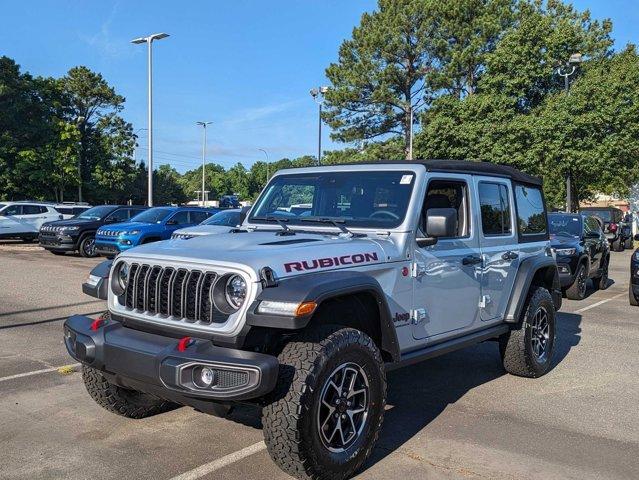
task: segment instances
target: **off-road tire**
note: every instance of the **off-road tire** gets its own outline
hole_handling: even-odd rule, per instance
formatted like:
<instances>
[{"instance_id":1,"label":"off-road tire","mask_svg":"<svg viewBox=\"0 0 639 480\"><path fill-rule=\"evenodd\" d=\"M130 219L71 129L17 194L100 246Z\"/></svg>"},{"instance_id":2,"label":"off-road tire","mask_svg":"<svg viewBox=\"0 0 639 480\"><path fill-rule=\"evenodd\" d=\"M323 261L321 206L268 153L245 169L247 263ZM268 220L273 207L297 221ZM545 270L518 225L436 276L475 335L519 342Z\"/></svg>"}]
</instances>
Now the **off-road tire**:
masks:
<instances>
[{"instance_id":1,"label":"off-road tire","mask_svg":"<svg viewBox=\"0 0 639 480\"><path fill-rule=\"evenodd\" d=\"M604 263L602 275L599 276L592 279L594 285L596 289L601 290L605 290L608 286L609 261L609 257L604 258Z\"/></svg>"},{"instance_id":2,"label":"off-road tire","mask_svg":"<svg viewBox=\"0 0 639 480\"><path fill-rule=\"evenodd\" d=\"M349 478L359 469L370 454L381 428L386 400L386 382L382 357L377 347L370 337L359 330L331 325L324 325L304 332L284 346L279 356L280 367L277 385L268 403L263 409L262 421L265 440L271 458L285 473L300 479L324 479L337 480ZM350 446L341 452L335 452L326 447L320 435L319 419L320 397L333 372L346 363L355 363L362 369L368 382L369 392L368 400L369 404L368 414L359 435Z\"/></svg>"},{"instance_id":3,"label":"off-road tire","mask_svg":"<svg viewBox=\"0 0 639 480\"><path fill-rule=\"evenodd\" d=\"M151 395L136 391L124 388L111 384L98 370L82 365L82 375L85 386L89 394L95 402L110 412L129 418L136 419L140 419L168 411L178 406L170 402L159 399Z\"/></svg>"},{"instance_id":4,"label":"off-road tire","mask_svg":"<svg viewBox=\"0 0 639 480\"><path fill-rule=\"evenodd\" d=\"M97 256L95 249L95 238L90 235L85 235L80 242L78 248L79 253L82 257L89 258L93 258ZM88 248L88 244L93 241L93 253L87 252Z\"/></svg>"},{"instance_id":5,"label":"off-road tire","mask_svg":"<svg viewBox=\"0 0 639 480\"><path fill-rule=\"evenodd\" d=\"M580 263L577 268L573 283L565 290L566 297L572 300L582 300L585 298L587 289L586 287L580 288L580 275L583 275L583 281L587 283L587 275L585 265L582 263Z\"/></svg>"},{"instance_id":6,"label":"off-road tire","mask_svg":"<svg viewBox=\"0 0 639 480\"><path fill-rule=\"evenodd\" d=\"M539 377L548 372L551 367L555 345L556 319L556 314L551 294L544 287L532 286L529 292L524 312L519 327L501 336L499 340L499 348L504 368L508 373L519 376L533 378ZM532 323L536 314L541 307L546 310L548 318L549 332L545 361L541 362L533 352L532 341Z\"/></svg>"},{"instance_id":7,"label":"off-road tire","mask_svg":"<svg viewBox=\"0 0 639 480\"><path fill-rule=\"evenodd\" d=\"M633 284L629 285L629 302L631 306L639 306L639 299L634 295L632 285Z\"/></svg>"},{"instance_id":8,"label":"off-road tire","mask_svg":"<svg viewBox=\"0 0 639 480\"><path fill-rule=\"evenodd\" d=\"M631 237L627 239L626 239L624 243L624 248L627 249L632 249L634 245L633 244L633 238Z\"/></svg>"}]
</instances>

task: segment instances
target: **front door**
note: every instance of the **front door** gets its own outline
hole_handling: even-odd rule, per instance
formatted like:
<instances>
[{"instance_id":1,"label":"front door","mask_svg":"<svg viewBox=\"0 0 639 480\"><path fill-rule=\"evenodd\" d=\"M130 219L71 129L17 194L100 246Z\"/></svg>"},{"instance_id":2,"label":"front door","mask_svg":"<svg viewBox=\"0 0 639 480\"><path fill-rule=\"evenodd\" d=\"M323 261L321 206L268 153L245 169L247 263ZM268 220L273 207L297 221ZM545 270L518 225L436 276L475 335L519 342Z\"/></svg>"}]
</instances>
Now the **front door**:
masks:
<instances>
[{"instance_id":1,"label":"front door","mask_svg":"<svg viewBox=\"0 0 639 480\"><path fill-rule=\"evenodd\" d=\"M462 333L477 323L480 294L480 277L481 273L479 241L474 215L473 200L470 194L472 187L472 177L468 175L448 174L429 178L426 195L422 211L422 220L430 208L453 208L457 210L458 223L457 234L450 238L440 238L435 245L422 248L416 246L413 267L414 285L412 321L414 339L423 339L428 343L436 342L445 334L452 332ZM423 219L419 228L423 231Z\"/></svg>"},{"instance_id":2,"label":"front door","mask_svg":"<svg viewBox=\"0 0 639 480\"><path fill-rule=\"evenodd\" d=\"M21 233L25 231L25 227L21 219L22 211L22 205L11 205L4 209L0 218L0 236L8 236Z\"/></svg>"},{"instance_id":3,"label":"front door","mask_svg":"<svg viewBox=\"0 0 639 480\"><path fill-rule=\"evenodd\" d=\"M505 312L518 268L520 254L517 234L514 221L514 201L511 181L499 178L482 177L475 179L475 190L480 208L480 239L482 259L481 290L481 299L480 304L482 321L501 320Z\"/></svg>"}]
</instances>

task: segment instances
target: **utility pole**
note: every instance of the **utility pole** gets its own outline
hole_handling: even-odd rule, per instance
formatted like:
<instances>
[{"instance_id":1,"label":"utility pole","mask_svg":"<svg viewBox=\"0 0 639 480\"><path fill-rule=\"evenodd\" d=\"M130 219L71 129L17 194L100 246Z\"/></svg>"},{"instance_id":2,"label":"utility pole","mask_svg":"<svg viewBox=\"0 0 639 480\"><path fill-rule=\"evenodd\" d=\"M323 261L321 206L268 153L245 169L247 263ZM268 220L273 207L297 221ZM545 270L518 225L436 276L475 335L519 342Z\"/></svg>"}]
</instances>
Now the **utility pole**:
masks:
<instances>
[{"instance_id":1,"label":"utility pole","mask_svg":"<svg viewBox=\"0 0 639 480\"><path fill-rule=\"evenodd\" d=\"M570 82L569 79L576 71L578 67L582 62L582 55L579 53L573 53L566 64L557 68L556 73L564 78L564 90L567 96L569 93ZM572 172L570 166L566 173L566 212L572 212L573 201L572 196Z\"/></svg>"},{"instance_id":2,"label":"utility pole","mask_svg":"<svg viewBox=\"0 0 639 480\"><path fill-rule=\"evenodd\" d=\"M320 87L311 89L310 94L318 105L318 110L319 114L318 119L318 149L317 162L318 166L321 165L321 158L322 152L321 148L322 134L322 106L324 102L324 95L328 90L328 86L320 86Z\"/></svg>"},{"instance_id":3,"label":"utility pole","mask_svg":"<svg viewBox=\"0 0 639 480\"><path fill-rule=\"evenodd\" d=\"M169 35L165 33L157 33L146 37L137 38L131 41L131 43L138 44L147 43L147 49L148 91L148 156L147 160L148 174L148 206L153 206L153 162L152 109L152 44L154 40L159 40L168 37Z\"/></svg>"},{"instance_id":4,"label":"utility pole","mask_svg":"<svg viewBox=\"0 0 639 480\"><path fill-rule=\"evenodd\" d=\"M205 207L205 177L206 155L206 134L207 126L214 122L197 121L196 124L203 127L203 135L202 158L202 206Z\"/></svg>"},{"instance_id":5,"label":"utility pole","mask_svg":"<svg viewBox=\"0 0 639 480\"><path fill-rule=\"evenodd\" d=\"M86 118L83 116L79 116L76 121L81 134L80 143L78 147L78 159L77 163L78 177L78 202L80 203L83 201L82 196L82 159L83 155L82 140L82 135L84 131Z\"/></svg>"}]
</instances>

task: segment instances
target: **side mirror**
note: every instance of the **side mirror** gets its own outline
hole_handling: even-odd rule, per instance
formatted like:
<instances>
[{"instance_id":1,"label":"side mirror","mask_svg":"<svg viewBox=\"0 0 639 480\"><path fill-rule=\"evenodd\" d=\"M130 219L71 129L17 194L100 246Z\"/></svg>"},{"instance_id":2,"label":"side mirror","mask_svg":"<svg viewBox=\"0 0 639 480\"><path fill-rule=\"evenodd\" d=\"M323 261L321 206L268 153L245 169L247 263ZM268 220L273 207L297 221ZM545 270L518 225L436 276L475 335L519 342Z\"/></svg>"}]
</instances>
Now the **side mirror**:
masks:
<instances>
[{"instance_id":1,"label":"side mirror","mask_svg":"<svg viewBox=\"0 0 639 480\"><path fill-rule=\"evenodd\" d=\"M246 206L241 208L240 216L239 221L239 225L242 225L248 214L248 211L249 213L251 207L250 206Z\"/></svg>"},{"instance_id":2,"label":"side mirror","mask_svg":"<svg viewBox=\"0 0 639 480\"><path fill-rule=\"evenodd\" d=\"M457 211L453 208L432 208L427 210L425 222L426 237L418 237L416 240L418 246L423 247L436 244L439 238L453 237L457 230Z\"/></svg>"}]
</instances>

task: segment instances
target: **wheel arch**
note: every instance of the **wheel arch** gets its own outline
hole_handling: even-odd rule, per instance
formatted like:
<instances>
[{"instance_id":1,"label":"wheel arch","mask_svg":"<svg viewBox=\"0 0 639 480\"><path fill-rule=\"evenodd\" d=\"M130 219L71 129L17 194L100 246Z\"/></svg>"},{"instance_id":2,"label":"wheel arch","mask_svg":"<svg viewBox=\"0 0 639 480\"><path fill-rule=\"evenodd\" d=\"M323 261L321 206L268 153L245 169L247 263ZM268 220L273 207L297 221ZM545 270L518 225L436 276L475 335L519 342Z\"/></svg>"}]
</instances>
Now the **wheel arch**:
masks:
<instances>
[{"instance_id":1,"label":"wheel arch","mask_svg":"<svg viewBox=\"0 0 639 480\"><path fill-rule=\"evenodd\" d=\"M553 298L553 302L557 311L560 309L562 301L561 289L559 279L558 272L555 260L549 256L537 256L528 258L521 262L517 274L506 311L505 317L505 321L509 323L518 323L521 318L521 313L524 311L529 290L533 286L542 286L548 290Z\"/></svg>"},{"instance_id":2,"label":"wheel arch","mask_svg":"<svg viewBox=\"0 0 639 480\"><path fill-rule=\"evenodd\" d=\"M385 361L399 361L400 355L396 332L386 297L378 281L364 272L323 272L295 277L278 282L277 286L264 289L249 308L247 315L247 325L254 327L263 327L288 330L302 330L311 325L326 324L341 325L358 329L370 336L376 343ZM295 303L314 302L318 305L311 315L297 317L278 315L268 315L257 313L258 304L264 300ZM350 312L350 315L336 316L335 311Z\"/></svg>"}]
</instances>

